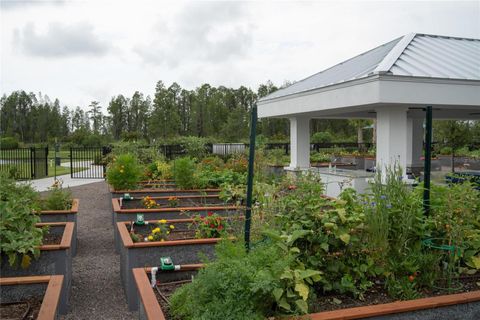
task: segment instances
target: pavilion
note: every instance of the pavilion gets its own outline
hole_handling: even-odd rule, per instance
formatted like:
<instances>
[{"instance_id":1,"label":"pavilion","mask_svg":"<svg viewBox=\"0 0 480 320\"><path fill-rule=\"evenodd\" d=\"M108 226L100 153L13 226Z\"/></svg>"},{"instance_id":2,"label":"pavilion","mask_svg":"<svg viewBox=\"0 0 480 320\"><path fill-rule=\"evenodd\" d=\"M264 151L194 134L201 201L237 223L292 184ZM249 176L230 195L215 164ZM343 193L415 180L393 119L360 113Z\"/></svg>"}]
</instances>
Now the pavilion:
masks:
<instances>
[{"instance_id":1,"label":"pavilion","mask_svg":"<svg viewBox=\"0 0 480 320\"><path fill-rule=\"evenodd\" d=\"M290 122L291 159L288 170L301 170L310 167L310 132L309 123L312 118L335 119L376 119L376 159L377 167L388 165L395 161L403 167L421 167L424 131L425 106L432 106L434 119L480 120L480 39L470 39L413 33L398 38L277 91L263 98L258 101L258 117L266 117L289 118Z\"/></svg>"}]
</instances>

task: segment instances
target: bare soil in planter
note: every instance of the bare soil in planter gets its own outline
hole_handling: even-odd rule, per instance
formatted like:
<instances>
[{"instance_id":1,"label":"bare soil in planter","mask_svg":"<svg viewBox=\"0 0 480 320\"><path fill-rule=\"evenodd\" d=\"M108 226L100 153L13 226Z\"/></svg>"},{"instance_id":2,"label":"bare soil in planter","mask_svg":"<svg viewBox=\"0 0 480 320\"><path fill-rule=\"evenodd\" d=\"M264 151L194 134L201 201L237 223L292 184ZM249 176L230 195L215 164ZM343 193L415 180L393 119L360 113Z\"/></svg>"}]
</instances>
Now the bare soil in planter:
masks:
<instances>
[{"instance_id":1,"label":"bare soil in planter","mask_svg":"<svg viewBox=\"0 0 480 320\"><path fill-rule=\"evenodd\" d=\"M393 302L399 300L388 296L383 284L377 284L364 293L364 300L356 299L352 296L346 295L333 294L319 295L316 301L311 304L311 312L314 313L349 308L367 306ZM419 298L424 298L437 296L451 294L480 290L480 286L476 283L480 281L480 275L476 276L464 277L457 280L456 283L461 285L461 289L448 291L443 289L434 289L430 291L425 291L421 292Z\"/></svg>"},{"instance_id":2,"label":"bare soil in planter","mask_svg":"<svg viewBox=\"0 0 480 320\"><path fill-rule=\"evenodd\" d=\"M191 281L187 280L185 281L181 281L163 284L159 284L154 288L154 292L164 314L166 319L173 319L170 313L170 306L168 301L170 297L175 291L176 289Z\"/></svg>"},{"instance_id":3,"label":"bare soil in planter","mask_svg":"<svg viewBox=\"0 0 480 320\"><path fill-rule=\"evenodd\" d=\"M178 230L172 229L166 238L167 241L180 240L194 239L195 237L195 231L193 230ZM134 226L134 233L138 235L143 239L151 235L151 230L155 229L158 225L153 225L141 226ZM128 230L130 231L130 225L127 225ZM167 223L167 229L169 225Z\"/></svg>"},{"instance_id":4,"label":"bare soil in planter","mask_svg":"<svg viewBox=\"0 0 480 320\"><path fill-rule=\"evenodd\" d=\"M316 301L311 303L310 312L314 313L366 306L388 303L398 301L398 299L394 299L388 296L383 284L376 284L371 289L364 293L364 299L360 300L348 295L332 294L321 295L319 294ZM179 287L191 281L188 280L162 284L157 284L158 291L155 287L154 292L164 314L166 319L173 319L169 310L169 298ZM480 286L476 283L480 281L480 275L474 276L464 277L458 280L463 289L449 292L445 290L435 289L431 291L424 291L419 298L423 298L471 291L480 290Z\"/></svg>"},{"instance_id":5,"label":"bare soil in planter","mask_svg":"<svg viewBox=\"0 0 480 320\"><path fill-rule=\"evenodd\" d=\"M45 245L58 245L60 244L62 239L62 235L60 234L50 234L48 233L45 235L44 236L42 244Z\"/></svg>"},{"instance_id":6,"label":"bare soil in planter","mask_svg":"<svg viewBox=\"0 0 480 320\"><path fill-rule=\"evenodd\" d=\"M32 298L14 303L2 303L0 306L0 319L4 320L31 319L37 319L41 306L44 297L34 297Z\"/></svg>"}]
</instances>

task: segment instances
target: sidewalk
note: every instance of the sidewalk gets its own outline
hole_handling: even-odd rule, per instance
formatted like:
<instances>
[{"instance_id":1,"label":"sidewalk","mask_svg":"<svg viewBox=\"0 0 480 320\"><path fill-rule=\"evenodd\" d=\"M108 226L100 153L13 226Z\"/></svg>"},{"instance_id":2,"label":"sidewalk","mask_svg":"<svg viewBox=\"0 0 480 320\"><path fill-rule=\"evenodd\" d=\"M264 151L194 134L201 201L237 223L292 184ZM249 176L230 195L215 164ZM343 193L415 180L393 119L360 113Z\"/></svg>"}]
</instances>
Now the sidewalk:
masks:
<instances>
[{"instance_id":1,"label":"sidewalk","mask_svg":"<svg viewBox=\"0 0 480 320\"><path fill-rule=\"evenodd\" d=\"M79 186L99 182L105 179L98 179L76 178L71 178L70 174L62 175L56 177L63 182L63 188ZM31 184L33 188L40 192L48 190L53 184L55 180L54 177L50 177L46 178L38 179L25 182ZM91 170L95 170L94 166L89 166L91 167L83 172L86 177ZM71 165L68 163L63 163L60 165L69 167ZM24 182L18 182L21 183L26 183Z\"/></svg>"}]
</instances>

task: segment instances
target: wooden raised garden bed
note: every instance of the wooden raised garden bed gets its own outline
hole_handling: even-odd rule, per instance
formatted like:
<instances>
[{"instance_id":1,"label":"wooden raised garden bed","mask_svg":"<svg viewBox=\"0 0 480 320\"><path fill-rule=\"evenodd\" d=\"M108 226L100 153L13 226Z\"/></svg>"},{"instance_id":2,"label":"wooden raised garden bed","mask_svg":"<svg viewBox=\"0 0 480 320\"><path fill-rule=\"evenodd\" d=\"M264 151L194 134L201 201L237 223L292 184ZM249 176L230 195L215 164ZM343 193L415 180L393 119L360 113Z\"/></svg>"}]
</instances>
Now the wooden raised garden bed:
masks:
<instances>
[{"instance_id":1,"label":"wooden raised garden bed","mask_svg":"<svg viewBox=\"0 0 480 320\"><path fill-rule=\"evenodd\" d=\"M139 319L145 320L150 319L154 319L161 320L166 319L164 311L158 300L158 294L152 286L151 281L151 268L134 268L132 271L136 286L137 294L138 311ZM165 284L170 288L164 288L169 290L189 280L197 273L199 269L203 268L203 264L193 264L191 265L181 265L179 270L168 272L156 272L156 282L161 289Z\"/></svg>"},{"instance_id":2,"label":"wooden raised garden bed","mask_svg":"<svg viewBox=\"0 0 480 320\"><path fill-rule=\"evenodd\" d=\"M151 196L150 199L154 200L157 204L159 208L166 208L189 207L194 207L217 206L227 204L223 201L217 193L213 195L193 195L171 196ZM120 205L121 209L145 209L143 203L144 197L139 197L129 200L125 200L122 198L117 198L112 200L118 200ZM172 201L173 197L175 199L176 205L172 207Z\"/></svg>"},{"instance_id":3,"label":"wooden raised garden bed","mask_svg":"<svg viewBox=\"0 0 480 320\"><path fill-rule=\"evenodd\" d=\"M51 222L74 222L74 229L73 238L74 240L72 244L72 253L75 257L77 250L77 219L79 207L79 199L72 199L72 207L68 210L44 210L40 211L40 217L41 221L46 223Z\"/></svg>"},{"instance_id":4,"label":"wooden raised garden bed","mask_svg":"<svg viewBox=\"0 0 480 320\"><path fill-rule=\"evenodd\" d=\"M61 303L60 299L62 292L62 286L64 279L64 275L55 275L51 276L37 276L15 277L0 278L0 299L2 306L0 309L0 319L10 319L14 318L23 319L53 320L58 318L58 312ZM24 313L27 316L23 317Z\"/></svg>"},{"instance_id":5,"label":"wooden raised garden bed","mask_svg":"<svg viewBox=\"0 0 480 320\"><path fill-rule=\"evenodd\" d=\"M143 208L137 209L121 209L120 204L121 199L112 199L113 215L113 222L115 226L119 222L125 221L130 222L136 220L136 215L140 213L144 214L145 220L157 220L164 219L168 220L185 219L191 218L184 212L195 215L206 216L209 211L224 217L236 217L243 213L242 211L243 207L233 206L222 206L200 207L186 207L164 208L147 209ZM119 240L118 229L114 227L114 239L117 252L118 252L120 244Z\"/></svg>"},{"instance_id":6,"label":"wooden raised garden bed","mask_svg":"<svg viewBox=\"0 0 480 320\"><path fill-rule=\"evenodd\" d=\"M389 319L396 320L426 319L431 320L472 319L479 319L480 311L480 291L471 291L471 292L447 295L403 301L366 306L362 307L348 308L331 311L310 314L300 317L295 317L290 319L313 320L337 320L358 319L385 320ZM165 307L166 305L151 285L150 269L138 268L133 270L138 295L139 311L139 319L146 320L168 320L173 319L168 316L168 312ZM177 287L182 284L178 282L172 283L172 287ZM177 280L166 280L169 282Z\"/></svg>"},{"instance_id":7,"label":"wooden raised garden bed","mask_svg":"<svg viewBox=\"0 0 480 320\"><path fill-rule=\"evenodd\" d=\"M205 195L218 194L221 190L216 188L214 189L193 189L187 190L171 188L170 189L152 188L146 188L130 190L115 190L110 186L110 191L112 198L120 198L126 193L130 194L131 196L135 198L147 196L169 196L192 195Z\"/></svg>"},{"instance_id":8,"label":"wooden raised garden bed","mask_svg":"<svg viewBox=\"0 0 480 320\"><path fill-rule=\"evenodd\" d=\"M64 279L62 287L62 292L59 311L62 314L66 314L68 310L72 273L72 250L74 226L74 222L57 222L55 223L38 223L37 226L40 227L47 225L49 226L49 236L56 238L56 244L47 244L40 246L40 256L36 259L32 259L29 267L24 269L18 266L10 267L7 256L1 255L1 271L2 277L14 277L40 275L63 275Z\"/></svg>"},{"instance_id":9,"label":"wooden raised garden bed","mask_svg":"<svg viewBox=\"0 0 480 320\"><path fill-rule=\"evenodd\" d=\"M133 268L159 265L161 257L171 257L175 264L194 264L200 262L200 256L205 256L209 258L214 258L214 246L222 239L218 238L198 239L191 238L179 240L173 240L145 242L140 242L134 243L131 238L129 232L130 222L118 222L117 227L119 232L121 244L120 247L120 267L121 277L127 299L128 305L130 310L136 310L138 306L136 298L136 291L132 271ZM186 229L186 225L193 221L190 219L167 221L167 224L173 224L176 230L181 231ZM157 222L157 220L149 221L152 225ZM136 230L140 227L135 226Z\"/></svg>"}]
</instances>

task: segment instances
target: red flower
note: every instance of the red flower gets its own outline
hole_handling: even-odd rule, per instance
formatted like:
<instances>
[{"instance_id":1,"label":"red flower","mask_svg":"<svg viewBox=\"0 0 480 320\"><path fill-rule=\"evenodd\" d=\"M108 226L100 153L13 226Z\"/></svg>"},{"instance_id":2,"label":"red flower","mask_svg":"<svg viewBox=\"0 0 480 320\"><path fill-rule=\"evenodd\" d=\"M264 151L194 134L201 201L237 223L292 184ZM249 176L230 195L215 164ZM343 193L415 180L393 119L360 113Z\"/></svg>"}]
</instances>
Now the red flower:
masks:
<instances>
[{"instance_id":1,"label":"red flower","mask_svg":"<svg viewBox=\"0 0 480 320\"><path fill-rule=\"evenodd\" d=\"M221 225L220 224L217 228L217 230L223 230L223 226Z\"/></svg>"},{"instance_id":2,"label":"red flower","mask_svg":"<svg viewBox=\"0 0 480 320\"><path fill-rule=\"evenodd\" d=\"M297 187L295 185L291 185L287 188L290 190L295 190Z\"/></svg>"},{"instance_id":3,"label":"red flower","mask_svg":"<svg viewBox=\"0 0 480 320\"><path fill-rule=\"evenodd\" d=\"M206 220L204 221L207 226L208 224L210 223Z\"/></svg>"},{"instance_id":4,"label":"red flower","mask_svg":"<svg viewBox=\"0 0 480 320\"><path fill-rule=\"evenodd\" d=\"M213 212L208 212L207 214L208 216L212 216L213 214Z\"/></svg>"},{"instance_id":5,"label":"red flower","mask_svg":"<svg viewBox=\"0 0 480 320\"><path fill-rule=\"evenodd\" d=\"M213 224L214 223L210 224L210 228L214 228L216 226Z\"/></svg>"}]
</instances>

